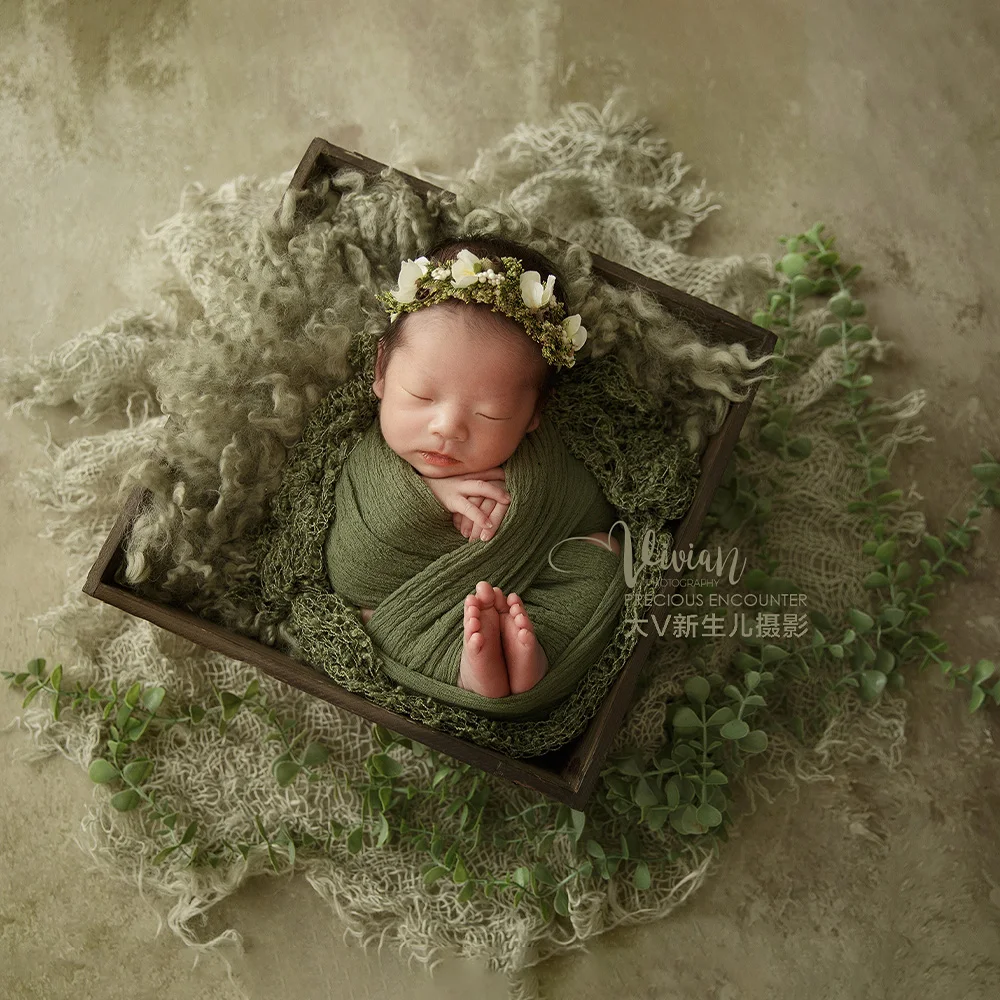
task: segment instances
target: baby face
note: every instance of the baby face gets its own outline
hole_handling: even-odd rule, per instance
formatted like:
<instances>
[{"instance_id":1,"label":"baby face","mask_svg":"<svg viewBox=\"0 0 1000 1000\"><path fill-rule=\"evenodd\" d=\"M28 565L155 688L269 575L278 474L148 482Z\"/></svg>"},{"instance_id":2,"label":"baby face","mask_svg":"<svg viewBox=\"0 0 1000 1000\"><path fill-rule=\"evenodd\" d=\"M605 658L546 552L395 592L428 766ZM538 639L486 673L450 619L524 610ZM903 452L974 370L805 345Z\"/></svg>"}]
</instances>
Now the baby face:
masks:
<instances>
[{"instance_id":1,"label":"baby face","mask_svg":"<svg viewBox=\"0 0 1000 1000\"><path fill-rule=\"evenodd\" d=\"M470 306L441 303L413 312L406 319L402 342L393 353L383 378L375 380L372 388L380 401L380 427L387 445L422 475L432 478L471 475L500 465L512 455L525 435L538 426L542 409L538 406L539 388L546 367L539 348L523 331L511 330L499 316L489 331L473 326Z\"/></svg>"}]
</instances>

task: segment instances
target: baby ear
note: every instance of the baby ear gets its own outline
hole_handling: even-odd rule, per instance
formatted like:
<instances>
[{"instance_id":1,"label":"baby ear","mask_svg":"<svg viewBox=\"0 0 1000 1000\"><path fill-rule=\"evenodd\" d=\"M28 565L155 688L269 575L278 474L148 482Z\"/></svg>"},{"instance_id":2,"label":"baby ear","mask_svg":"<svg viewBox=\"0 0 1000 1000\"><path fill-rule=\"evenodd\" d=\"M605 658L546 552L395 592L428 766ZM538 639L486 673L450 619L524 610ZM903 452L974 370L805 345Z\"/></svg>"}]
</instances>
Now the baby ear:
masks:
<instances>
[{"instance_id":1,"label":"baby ear","mask_svg":"<svg viewBox=\"0 0 1000 1000\"><path fill-rule=\"evenodd\" d=\"M544 397L540 396L536 406L530 422L525 431L526 434L536 430L540 423L542 413L544 409L545 401Z\"/></svg>"},{"instance_id":2,"label":"baby ear","mask_svg":"<svg viewBox=\"0 0 1000 1000\"><path fill-rule=\"evenodd\" d=\"M382 399L384 395L384 374L373 379L372 389L377 398ZM382 342L379 340L375 365L375 372L384 371L383 364L383 349Z\"/></svg>"}]
</instances>

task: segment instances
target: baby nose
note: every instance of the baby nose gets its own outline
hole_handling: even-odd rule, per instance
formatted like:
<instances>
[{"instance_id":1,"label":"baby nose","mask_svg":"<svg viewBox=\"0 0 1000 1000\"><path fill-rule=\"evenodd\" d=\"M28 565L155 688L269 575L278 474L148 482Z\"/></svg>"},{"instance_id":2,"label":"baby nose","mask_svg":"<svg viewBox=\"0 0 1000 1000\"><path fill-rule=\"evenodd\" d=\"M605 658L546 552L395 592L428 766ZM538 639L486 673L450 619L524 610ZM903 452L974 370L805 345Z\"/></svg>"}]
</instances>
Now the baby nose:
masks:
<instances>
[{"instance_id":1,"label":"baby nose","mask_svg":"<svg viewBox=\"0 0 1000 1000\"><path fill-rule=\"evenodd\" d=\"M460 440L464 438L464 420L458 412L452 409L444 407L436 410L430 422L430 430L446 439L455 439Z\"/></svg>"}]
</instances>

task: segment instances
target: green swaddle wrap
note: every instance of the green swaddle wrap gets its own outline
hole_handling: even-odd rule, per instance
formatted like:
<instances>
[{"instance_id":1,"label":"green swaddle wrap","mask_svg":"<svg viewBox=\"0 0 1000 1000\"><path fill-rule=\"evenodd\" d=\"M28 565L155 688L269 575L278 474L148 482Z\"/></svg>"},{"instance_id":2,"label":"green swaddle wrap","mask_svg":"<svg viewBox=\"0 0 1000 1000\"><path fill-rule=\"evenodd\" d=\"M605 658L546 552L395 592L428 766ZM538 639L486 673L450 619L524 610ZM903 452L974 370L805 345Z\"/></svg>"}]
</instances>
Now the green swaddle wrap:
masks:
<instances>
[{"instance_id":1,"label":"green swaddle wrap","mask_svg":"<svg viewBox=\"0 0 1000 1000\"><path fill-rule=\"evenodd\" d=\"M334 590L347 603L375 609L366 628L388 674L406 689L498 718L522 719L540 716L575 689L586 671L597 662L616 629L625 602L626 586L621 558L602 546L584 540L561 541L610 528L618 516L585 466L568 452L554 423L543 414L538 429L528 434L503 466L512 501L493 539L468 543L419 474L386 444L377 421L363 434L343 465L336 487L334 516L324 546L327 575ZM457 687L463 644L464 600L481 580L519 594L550 664L544 677L527 692L494 699Z\"/></svg>"}]
</instances>

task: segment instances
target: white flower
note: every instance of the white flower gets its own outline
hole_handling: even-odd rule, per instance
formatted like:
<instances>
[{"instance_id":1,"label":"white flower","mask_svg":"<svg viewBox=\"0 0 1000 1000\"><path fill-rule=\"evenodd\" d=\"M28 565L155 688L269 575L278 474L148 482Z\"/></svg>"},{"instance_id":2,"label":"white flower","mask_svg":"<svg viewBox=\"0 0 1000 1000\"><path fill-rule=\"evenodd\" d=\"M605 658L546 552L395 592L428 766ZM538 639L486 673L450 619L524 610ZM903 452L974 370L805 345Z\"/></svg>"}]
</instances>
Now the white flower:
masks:
<instances>
[{"instance_id":1,"label":"white flower","mask_svg":"<svg viewBox=\"0 0 1000 1000\"><path fill-rule=\"evenodd\" d=\"M552 297L554 284L556 279L553 275L549 275L545 287L541 284L539 271L526 271L520 275L520 285L523 302L531 309L538 309L548 304Z\"/></svg>"},{"instance_id":2,"label":"white flower","mask_svg":"<svg viewBox=\"0 0 1000 1000\"><path fill-rule=\"evenodd\" d=\"M392 322L397 318L400 313L398 312L394 312L390 314L390 322Z\"/></svg>"},{"instance_id":3,"label":"white flower","mask_svg":"<svg viewBox=\"0 0 1000 1000\"><path fill-rule=\"evenodd\" d=\"M579 350L585 344L587 337L587 331L581 324L582 318L580 314L575 314L565 318L562 322L564 337L571 340L572 346L574 351Z\"/></svg>"},{"instance_id":4,"label":"white flower","mask_svg":"<svg viewBox=\"0 0 1000 1000\"><path fill-rule=\"evenodd\" d=\"M451 273L449 269L445 267L439 266L432 271L432 277L436 280L441 280L448 277Z\"/></svg>"},{"instance_id":5,"label":"white flower","mask_svg":"<svg viewBox=\"0 0 1000 1000\"><path fill-rule=\"evenodd\" d=\"M416 291L416 283L426 274L430 262L425 255L415 260L406 260L401 265L396 289L392 293L394 298L401 303L407 303L414 300Z\"/></svg>"},{"instance_id":6,"label":"white flower","mask_svg":"<svg viewBox=\"0 0 1000 1000\"><path fill-rule=\"evenodd\" d=\"M466 248L458 252L456 261L452 264L451 271L453 285L458 288L465 287L478 282L478 272L475 266L480 265L480 259Z\"/></svg>"}]
</instances>

